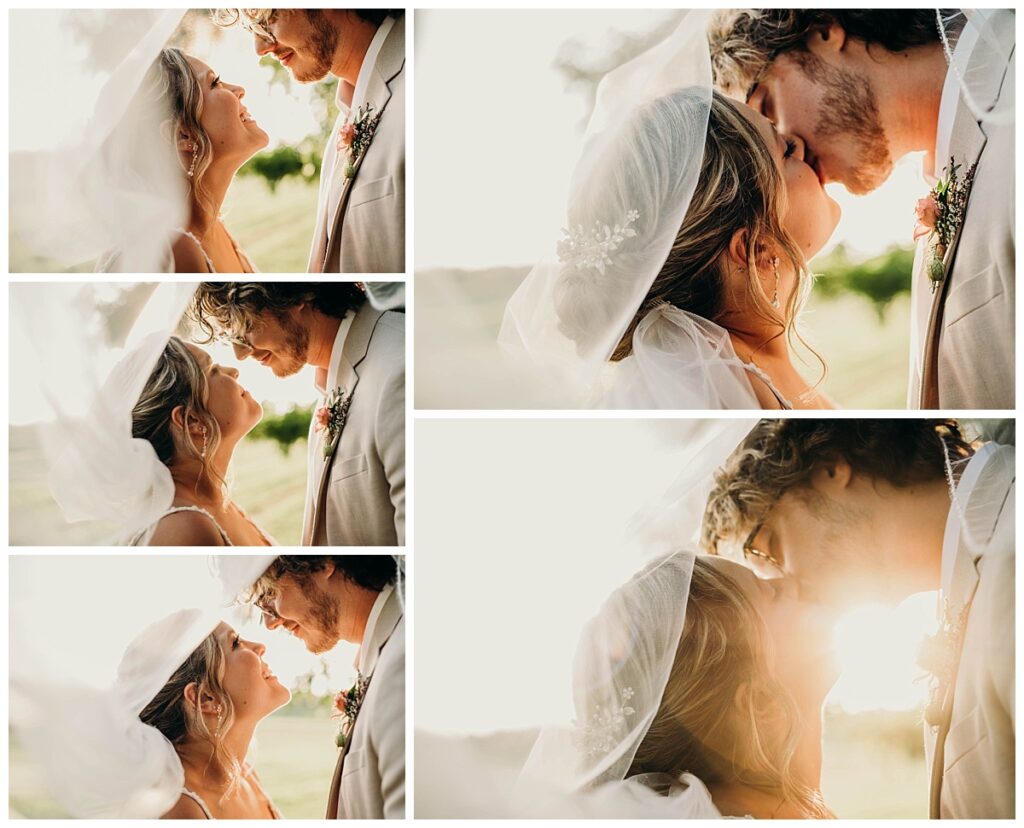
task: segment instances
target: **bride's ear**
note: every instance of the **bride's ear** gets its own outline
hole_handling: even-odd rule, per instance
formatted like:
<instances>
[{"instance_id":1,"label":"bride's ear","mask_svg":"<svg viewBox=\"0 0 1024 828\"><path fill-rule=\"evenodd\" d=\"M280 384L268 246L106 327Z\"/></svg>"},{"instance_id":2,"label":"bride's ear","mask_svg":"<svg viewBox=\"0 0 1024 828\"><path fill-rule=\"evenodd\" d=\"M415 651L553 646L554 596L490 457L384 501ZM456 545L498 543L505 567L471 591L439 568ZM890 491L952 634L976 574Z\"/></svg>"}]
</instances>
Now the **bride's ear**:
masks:
<instances>
[{"instance_id":1,"label":"bride's ear","mask_svg":"<svg viewBox=\"0 0 1024 828\"><path fill-rule=\"evenodd\" d=\"M172 410L170 417L172 424L178 432L184 432L186 426L185 421L186 418L184 410L184 406L179 405ZM193 418L188 427L194 440L203 436L205 429L199 421Z\"/></svg>"},{"instance_id":2,"label":"bride's ear","mask_svg":"<svg viewBox=\"0 0 1024 828\"><path fill-rule=\"evenodd\" d=\"M183 695L188 705L194 709L198 707L201 714L217 715L221 706L213 696L209 693L200 693L199 687L197 682L191 682L183 689Z\"/></svg>"},{"instance_id":3,"label":"bride's ear","mask_svg":"<svg viewBox=\"0 0 1024 828\"><path fill-rule=\"evenodd\" d=\"M748 240L749 234L747 228L740 228L734 232L730 240L726 253L726 258L730 270L746 270L748 263Z\"/></svg>"}]
</instances>

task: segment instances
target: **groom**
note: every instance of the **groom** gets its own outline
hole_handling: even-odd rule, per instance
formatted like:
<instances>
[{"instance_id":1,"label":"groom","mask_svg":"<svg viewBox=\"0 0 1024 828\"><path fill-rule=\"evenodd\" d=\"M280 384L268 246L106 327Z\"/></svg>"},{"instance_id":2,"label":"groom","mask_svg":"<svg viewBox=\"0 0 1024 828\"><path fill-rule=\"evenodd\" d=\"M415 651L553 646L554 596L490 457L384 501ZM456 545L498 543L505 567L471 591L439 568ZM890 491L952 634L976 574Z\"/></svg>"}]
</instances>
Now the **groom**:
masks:
<instances>
[{"instance_id":1,"label":"groom","mask_svg":"<svg viewBox=\"0 0 1024 828\"><path fill-rule=\"evenodd\" d=\"M232 342L238 359L252 357L281 377L291 376L309 364L316 368L314 384L320 398L309 429L307 492L301 544L319 546L386 546L405 545L405 353L404 312L378 310L368 302L362 289L353 283L206 282L197 287L188 313L209 339L225 338Z\"/></svg>"},{"instance_id":2,"label":"groom","mask_svg":"<svg viewBox=\"0 0 1024 828\"><path fill-rule=\"evenodd\" d=\"M921 664L931 675L931 701L926 712L926 752L931 774L930 814L934 818L1013 818L1015 805L1014 598L1015 548L1014 544L1015 476L1014 448L989 442L976 447L966 442L956 421L946 420L762 420L717 473L704 518L703 543L712 554L734 548L765 575L795 578L804 597L834 604L880 599L895 603L916 592L941 589L941 630L922 647Z\"/></svg>"},{"instance_id":3,"label":"groom","mask_svg":"<svg viewBox=\"0 0 1024 828\"><path fill-rule=\"evenodd\" d=\"M823 182L840 181L854 194L870 193L887 179L896 160L911 152L925 152L924 171L930 186L950 179L950 159L967 198L966 216L950 222L948 244L936 246L934 200L919 201L919 231L912 285L910 407L933 409L1014 409L1014 361L1015 243L1014 180L1014 11L975 11L949 19L944 27L953 60L948 61L935 10L772 10L723 10L711 21L709 37L715 82L723 91L748 103L774 122L780 132L797 135L805 141L807 158Z\"/></svg>"},{"instance_id":4,"label":"groom","mask_svg":"<svg viewBox=\"0 0 1024 828\"><path fill-rule=\"evenodd\" d=\"M358 645L356 685L334 702L342 717L338 740L340 750L329 793L326 819L403 819L405 814L405 689L404 564L391 555L325 556L219 556L213 556L213 565L230 600L240 596L260 609L267 629L283 629L300 639L314 655L330 651L342 640Z\"/></svg>"},{"instance_id":5,"label":"groom","mask_svg":"<svg viewBox=\"0 0 1024 828\"><path fill-rule=\"evenodd\" d=\"M220 9L214 19L223 25L238 21L253 33L257 55L273 55L301 83L318 82L330 74L338 79L336 102L339 114L323 154L316 226L307 269L311 273L405 273L405 178L404 13L400 10L346 9Z\"/></svg>"}]
</instances>

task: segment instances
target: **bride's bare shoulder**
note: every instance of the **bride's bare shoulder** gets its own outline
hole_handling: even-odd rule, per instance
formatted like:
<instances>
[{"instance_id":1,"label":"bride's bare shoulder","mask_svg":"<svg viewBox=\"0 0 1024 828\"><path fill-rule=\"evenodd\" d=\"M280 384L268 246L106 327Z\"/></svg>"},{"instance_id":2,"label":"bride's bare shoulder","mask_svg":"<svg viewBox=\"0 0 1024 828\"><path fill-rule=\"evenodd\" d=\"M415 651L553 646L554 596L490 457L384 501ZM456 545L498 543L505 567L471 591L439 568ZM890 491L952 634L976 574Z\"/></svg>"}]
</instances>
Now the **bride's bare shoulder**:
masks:
<instances>
[{"instance_id":1,"label":"bride's bare shoulder","mask_svg":"<svg viewBox=\"0 0 1024 828\"><path fill-rule=\"evenodd\" d=\"M166 515L158 522L148 543L151 546L225 546L220 529L210 516L204 513L189 510L176 512Z\"/></svg>"},{"instance_id":2,"label":"bride's bare shoulder","mask_svg":"<svg viewBox=\"0 0 1024 828\"><path fill-rule=\"evenodd\" d=\"M207 816L197 802L183 793L172 808L161 817L161 819L208 819Z\"/></svg>"},{"instance_id":3,"label":"bride's bare shoulder","mask_svg":"<svg viewBox=\"0 0 1024 828\"><path fill-rule=\"evenodd\" d=\"M178 233L172 246L175 272L180 273L208 273L210 269L205 254L194 238L184 233Z\"/></svg>"}]
</instances>

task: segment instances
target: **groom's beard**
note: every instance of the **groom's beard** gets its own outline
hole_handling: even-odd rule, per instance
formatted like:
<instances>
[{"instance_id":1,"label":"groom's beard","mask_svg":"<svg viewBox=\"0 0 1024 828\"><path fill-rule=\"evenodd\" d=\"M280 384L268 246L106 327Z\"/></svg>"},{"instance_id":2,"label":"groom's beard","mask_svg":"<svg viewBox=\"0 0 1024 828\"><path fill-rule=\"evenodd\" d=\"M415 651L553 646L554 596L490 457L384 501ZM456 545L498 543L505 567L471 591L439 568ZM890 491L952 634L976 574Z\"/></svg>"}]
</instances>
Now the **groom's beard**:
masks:
<instances>
[{"instance_id":1,"label":"groom's beard","mask_svg":"<svg viewBox=\"0 0 1024 828\"><path fill-rule=\"evenodd\" d=\"M857 149L856 163L849 166L842 182L849 192L856 195L864 195L878 188L891 175L893 164L884 129L881 125L876 96L867 79L854 73L837 69L811 53L795 52L801 68L823 91L819 121L815 124L816 140L820 146L831 140L853 138ZM811 150L820 156L819 146L812 146Z\"/></svg>"},{"instance_id":2,"label":"groom's beard","mask_svg":"<svg viewBox=\"0 0 1024 828\"><path fill-rule=\"evenodd\" d=\"M309 615L312 623L305 628L312 637L304 642L311 653L320 654L330 651L338 644L340 637L336 631L339 627L341 610L339 601L311 582L302 586L303 595L309 602Z\"/></svg>"},{"instance_id":3,"label":"groom's beard","mask_svg":"<svg viewBox=\"0 0 1024 828\"><path fill-rule=\"evenodd\" d=\"M309 331L282 314L277 318L284 335L284 341L282 350L276 354L279 364L271 366L275 376L282 377L292 376L305 367L309 346Z\"/></svg>"},{"instance_id":4,"label":"groom's beard","mask_svg":"<svg viewBox=\"0 0 1024 828\"><path fill-rule=\"evenodd\" d=\"M311 67L304 69L295 69L294 76L297 81L303 83L316 82L322 80L331 70L338 40L338 32L320 9L309 9L304 11L312 28L311 36L303 46L301 57L314 62Z\"/></svg>"}]
</instances>

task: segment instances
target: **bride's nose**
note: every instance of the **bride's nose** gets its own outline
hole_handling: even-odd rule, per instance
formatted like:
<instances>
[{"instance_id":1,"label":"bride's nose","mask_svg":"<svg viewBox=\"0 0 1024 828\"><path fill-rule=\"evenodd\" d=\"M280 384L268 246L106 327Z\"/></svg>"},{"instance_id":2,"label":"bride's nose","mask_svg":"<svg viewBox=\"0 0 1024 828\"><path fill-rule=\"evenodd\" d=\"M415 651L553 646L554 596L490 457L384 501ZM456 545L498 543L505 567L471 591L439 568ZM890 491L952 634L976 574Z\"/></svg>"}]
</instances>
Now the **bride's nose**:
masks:
<instances>
[{"instance_id":1,"label":"bride's nose","mask_svg":"<svg viewBox=\"0 0 1024 828\"><path fill-rule=\"evenodd\" d=\"M222 367L221 371L234 379L237 379L239 375L239 372L237 368L228 366L230 367Z\"/></svg>"},{"instance_id":2,"label":"bride's nose","mask_svg":"<svg viewBox=\"0 0 1024 828\"><path fill-rule=\"evenodd\" d=\"M249 642L252 649L255 653L261 657L266 653L266 647L262 642L254 642Z\"/></svg>"}]
</instances>

